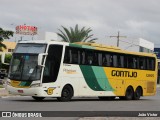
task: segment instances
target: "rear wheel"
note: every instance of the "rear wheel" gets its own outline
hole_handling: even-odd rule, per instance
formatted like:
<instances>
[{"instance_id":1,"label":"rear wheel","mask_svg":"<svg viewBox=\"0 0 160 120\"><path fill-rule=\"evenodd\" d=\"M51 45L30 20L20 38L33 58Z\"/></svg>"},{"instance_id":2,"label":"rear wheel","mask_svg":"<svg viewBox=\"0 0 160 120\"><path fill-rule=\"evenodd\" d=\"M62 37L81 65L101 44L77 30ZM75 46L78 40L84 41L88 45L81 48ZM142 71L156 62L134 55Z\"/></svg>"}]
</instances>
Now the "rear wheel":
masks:
<instances>
[{"instance_id":1,"label":"rear wheel","mask_svg":"<svg viewBox=\"0 0 160 120\"><path fill-rule=\"evenodd\" d=\"M58 101L67 102L65 101L70 101L73 96L73 91L71 87L67 85L67 86L64 87L61 94L61 97L58 97L57 99Z\"/></svg>"},{"instance_id":2,"label":"rear wheel","mask_svg":"<svg viewBox=\"0 0 160 120\"><path fill-rule=\"evenodd\" d=\"M137 87L134 93L134 95L133 99L135 100L139 100L142 94L142 89L139 87Z\"/></svg>"},{"instance_id":3,"label":"rear wheel","mask_svg":"<svg viewBox=\"0 0 160 120\"><path fill-rule=\"evenodd\" d=\"M37 101L41 101L46 97L42 97L32 96L33 99Z\"/></svg>"},{"instance_id":4,"label":"rear wheel","mask_svg":"<svg viewBox=\"0 0 160 120\"><path fill-rule=\"evenodd\" d=\"M125 98L127 100L132 100L134 95L134 92L132 87L130 86L129 86L126 91L124 99Z\"/></svg>"}]
</instances>

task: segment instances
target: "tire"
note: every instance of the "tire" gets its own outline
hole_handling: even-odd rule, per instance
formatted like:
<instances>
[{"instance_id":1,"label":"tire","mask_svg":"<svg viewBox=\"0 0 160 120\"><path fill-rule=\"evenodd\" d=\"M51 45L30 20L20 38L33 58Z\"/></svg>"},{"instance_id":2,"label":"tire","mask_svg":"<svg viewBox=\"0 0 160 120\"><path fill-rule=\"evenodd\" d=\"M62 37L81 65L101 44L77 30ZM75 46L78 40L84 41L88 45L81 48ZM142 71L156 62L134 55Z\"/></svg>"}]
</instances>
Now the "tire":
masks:
<instances>
[{"instance_id":1,"label":"tire","mask_svg":"<svg viewBox=\"0 0 160 120\"><path fill-rule=\"evenodd\" d=\"M142 89L139 87L137 87L134 93L134 95L133 99L135 100L139 100L142 94Z\"/></svg>"},{"instance_id":2,"label":"tire","mask_svg":"<svg viewBox=\"0 0 160 120\"><path fill-rule=\"evenodd\" d=\"M99 96L101 97L97 97L101 100L114 100L115 98L115 96L107 97Z\"/></svg>"},{"instance_id":3,"label":"tire","mask_svg":"<svg viewBox=\"0 0 160 120\"><path fill-rule=\"evenodd\" d=\"M132 87L130 86L129 86L126 91L125 95L124 99L125 97L125 100L132 100L134 95L134 92Z\"/></svg>"},{"instance_id":4,"label":"tire","mask_svg":"<svg viewBox=\"0 0 160 120\"><path fill-rule=\"evenodd\" d=\"M40 97L32 96L33 99L37 101L41 101L46 97Z\"/></svg>"},{"instance_id":5,"label":"tire","mask_svg":"<svg viewBox=\"0 0 160 120\"><path fill-rule=\"evenodd\" d=\"M68 85L64 87L61 94L61 97L58 97L57 100L63 102L70 101L73 96L73 89L69 86Z\"/></svg>"}]
</instances>

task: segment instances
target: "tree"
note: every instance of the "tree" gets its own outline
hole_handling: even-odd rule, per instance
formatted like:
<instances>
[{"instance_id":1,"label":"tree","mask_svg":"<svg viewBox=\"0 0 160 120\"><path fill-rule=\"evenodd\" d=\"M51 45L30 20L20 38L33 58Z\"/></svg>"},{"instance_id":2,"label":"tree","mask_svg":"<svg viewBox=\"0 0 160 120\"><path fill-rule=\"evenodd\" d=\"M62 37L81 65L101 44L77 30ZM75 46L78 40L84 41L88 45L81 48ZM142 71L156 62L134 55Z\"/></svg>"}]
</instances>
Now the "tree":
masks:
<instances>
[{"instance_id":1,"label":"tree","mask_svg":"<svg viewBox=\"0 0 160 120\"><path fill-rule=\"evenodd\" d=\"M92 31L91 28L87 28L87 29L84 27L81 29L78 28L78 24L76 24L75 28L70 27L70 30L63 26L62 27L64 31L64 33L62 30L58 29L60 32L61 33L57 33L62 39L63 41L71 43L76 42L93 42L98 39L96 38L92 38L93 36L93 34L89 35L90 32Z\"/></svg>"},{"instance_id":2,"label":"tree","mask_svg":"<svg viewBox=\"0 0 160 120\"><path fill-rule=\"evenodd\" d=\"M1 61L1 54L0 57L0 69L6 69L8 72L9 68L9 65L2 64ZM12 55L10 54L6 54L5 57L5 61L6 63L10 63Z\"/></svg>"},{"instance_id":3,"label":"tree","mask_svg":"<svg viewBox=\"0 0 160 120\"><path fill-rule=\"evenodd\" d=\"M4 40L5 39L9 39L9 37L13 36L14 31L13 33L13 31L3 30L1 27L0 30L0 49L3 48L7 49L6 48L6 45L2 43Z\"/></svg>"}]
</instances>

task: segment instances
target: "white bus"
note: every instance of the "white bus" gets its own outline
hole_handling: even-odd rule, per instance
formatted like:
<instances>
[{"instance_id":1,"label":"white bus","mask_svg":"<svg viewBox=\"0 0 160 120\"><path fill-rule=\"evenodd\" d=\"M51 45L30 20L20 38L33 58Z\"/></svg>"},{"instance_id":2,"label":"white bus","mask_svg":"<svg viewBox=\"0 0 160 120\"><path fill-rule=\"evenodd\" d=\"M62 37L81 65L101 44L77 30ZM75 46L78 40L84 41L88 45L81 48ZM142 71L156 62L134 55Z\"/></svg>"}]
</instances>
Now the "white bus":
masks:
<instances>
[{"instance_id":1,"label":"white bus","mask_svg":"<svg viewBox=\"0 0 160 120\"><path fill-rule=\"evenodd\" d=\"M114 99L115 97L119 97L122 99L132 100L133 99L137 100L142 96L146 96L155 95L156 91L157 69L157 63L156 56L153 54L133 52L124 51L118 48L92 43L70 43L51 41L23 41L18 43L13 53L8 76L7 84L6 88L10 94L26 96L32 96L36 100L42 100L47 97L56 97L60 101L70 101L72 97L98 97L101 99Z\"/></svg>"}]
</instances>

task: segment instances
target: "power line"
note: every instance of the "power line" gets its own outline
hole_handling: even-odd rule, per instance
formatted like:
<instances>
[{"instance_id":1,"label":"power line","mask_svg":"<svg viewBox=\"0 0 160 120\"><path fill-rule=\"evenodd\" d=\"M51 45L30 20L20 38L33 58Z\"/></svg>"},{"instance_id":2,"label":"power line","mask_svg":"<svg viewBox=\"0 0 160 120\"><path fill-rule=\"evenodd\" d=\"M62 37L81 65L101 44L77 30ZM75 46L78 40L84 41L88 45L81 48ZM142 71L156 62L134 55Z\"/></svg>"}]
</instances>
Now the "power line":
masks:
<instances>
[{"instance_id":1,"label":"power line","mask_svg":"<svg viewBox=\"0 0 160 120\"><path fill-rule=\"evenodd\" d=\"M118 35L116 36L110 36L110 39L112 37L116 37L117 39L117 47L119 47L119 42L120 38L126 38L126 36L120 36L120 32L118 30Z\"/></svg>"}]
</instances>

